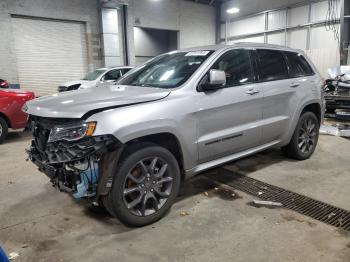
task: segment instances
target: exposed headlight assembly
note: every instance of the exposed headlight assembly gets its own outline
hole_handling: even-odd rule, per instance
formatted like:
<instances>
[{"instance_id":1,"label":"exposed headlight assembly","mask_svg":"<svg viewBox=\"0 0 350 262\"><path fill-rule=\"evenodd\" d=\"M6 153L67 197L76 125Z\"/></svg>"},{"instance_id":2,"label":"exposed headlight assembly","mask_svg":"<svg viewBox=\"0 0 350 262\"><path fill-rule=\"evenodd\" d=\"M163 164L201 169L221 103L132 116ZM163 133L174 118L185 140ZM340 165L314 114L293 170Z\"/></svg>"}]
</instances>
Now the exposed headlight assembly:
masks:
<instances>
[{"instance_id":1,"label":"exposed headlight assembly","mask_svg":"<svg viewBox=\"0 0 350 262\"><path fill-rule=\"evenodd\" d=\"M92 136L95 130L97 122L83 122L78 124L77 124L58 126L54 126L56 127L52 128L49 136L48 142L53 142L62 140L71 141L75 141L85 137L89 137Z\"/></svg>"}]
</instances>

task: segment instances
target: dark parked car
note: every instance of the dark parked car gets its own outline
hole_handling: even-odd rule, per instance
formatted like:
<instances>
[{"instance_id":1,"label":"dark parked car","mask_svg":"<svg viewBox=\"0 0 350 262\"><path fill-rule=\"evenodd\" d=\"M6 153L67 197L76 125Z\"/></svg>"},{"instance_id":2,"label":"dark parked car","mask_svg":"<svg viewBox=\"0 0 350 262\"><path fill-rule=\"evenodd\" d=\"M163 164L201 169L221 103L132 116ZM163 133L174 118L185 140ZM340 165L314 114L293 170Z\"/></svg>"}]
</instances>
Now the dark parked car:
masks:
<instances>
[{"instance_id":1,"label":"dark parked car","mask_svg":"<svg viewBox=\"0 0 350 262\"><path fill-rule=\"evenodd\" d=\"M12 89L0 89L0 144L6 137L8 132L8 128L16 129L25 128L27 124L28 117L26 113L22 112L22 108L25 103L29 100L34 99L35 97L34 93L29 91L16 90Z\"/></svg>"},{"instance_id":2,"label":"dark parked car","mask_svg":"<svg viewBox=\"0 0 350 262\"><path fill-rule=\"evenodd\" d=\"M0 78L0 88L9 88L9 82L5 80Z\"/></svg>"}]
</instances>

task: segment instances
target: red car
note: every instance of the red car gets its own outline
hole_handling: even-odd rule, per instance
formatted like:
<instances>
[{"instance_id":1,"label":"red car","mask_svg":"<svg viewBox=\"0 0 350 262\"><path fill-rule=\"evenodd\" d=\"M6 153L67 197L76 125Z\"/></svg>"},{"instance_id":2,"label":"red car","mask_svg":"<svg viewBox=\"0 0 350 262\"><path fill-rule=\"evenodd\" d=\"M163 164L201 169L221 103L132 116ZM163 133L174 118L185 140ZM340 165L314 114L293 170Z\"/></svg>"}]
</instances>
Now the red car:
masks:
<instances>
[{"instance_id":1,"label":"red car","mask_svg":"<svg viewBox=\"0 0 350 262\"><path fill-rule=\"evenodd\" d=\"M27 123L27 114L23 113L21 109L27 101L36 98L33 92L17 90L13 89L0 89L0 144L4 140L8 132L8 128L17 129L26 127Z\"/></svg>"}]
</instances>

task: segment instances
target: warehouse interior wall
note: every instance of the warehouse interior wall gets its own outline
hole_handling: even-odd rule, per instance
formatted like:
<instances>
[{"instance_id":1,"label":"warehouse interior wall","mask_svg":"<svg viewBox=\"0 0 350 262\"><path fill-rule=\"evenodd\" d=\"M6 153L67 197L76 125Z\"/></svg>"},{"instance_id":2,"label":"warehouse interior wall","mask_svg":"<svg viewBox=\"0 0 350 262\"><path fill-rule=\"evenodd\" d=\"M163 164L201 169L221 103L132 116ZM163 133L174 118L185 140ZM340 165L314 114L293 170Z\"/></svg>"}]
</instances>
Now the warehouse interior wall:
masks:
<instances>
[{"instance_id":1,"label":"warehouse interior wall","mask_svg":"<svg viewBox=\"0 0 350 262\"><path fill-rule=\"evenodd\" d=\"M13 30L11 17L14 15L28 17L65 21L72 21L85 23L87 44L87 68L91 70L102 65L100 50L100 38L97 1L95 0L77 0L73 1L69 0L52 1L40 0L2 0L0 3L0 31L2 35L0 39L0 67L1 77L2 77L8 80L13 84L18 85L19 81L18 74L16 56L15 57Z\"/></svg>"},{"instance_id":2,"label":"warehouse interior wall","mask_svg":"<svg viewBox=\"0 0 350 262\"><path fill-rule=\"evenodd\" d=\"M253 42L274 44L281 45L303 50L310 58L324 77L328 77L328 68L338 66L340 62L339 41L331 30L324 25L327 16L328 6L328 1L321 1L299 3L294 6L285 6L278 10L267 12L261 12L242 17L229 17L223 13L228 4L222 5L221 10L222 17L220 31L221 39L221 43L233 44L239 42ZM280 7L283 4L293 4L295 1L279 1L279 7L272 3L278 1L270 1L264 0L258 5L263 4L271 9ZM336 12L338 19L340 15L339 8ZM335 26L339 31L339 23ZM255 10L254 6L249 10ZM251 0L247 0L248 5ZM313 24L310 26L306 25Z\"/></svg>"},{"instance_id":3,"label":"warehouse interior wall","mask_svg":"<svg viewBox=\"0 0 350 262\"><path fill-rule=\"evenodd\" d=\"M215 44L216 22L216 11L214 6L207 5L181 0L172 0L152 1L148 0L142 1L134 0L129 2L129 8L133 10L133 19L132 17L133 26L159 29L170 30L179 32L178 47L179 49L190 47L204 45L210 45Z\"/></svg>"},{"instance_id":4,"label":"warehouse interior wall","mask_svg":"<svg viewBox=\"0 0 350 262\"><path fill-rule=\"evenodd\" d=\"M175 50L177 49L177 31L165 30L153 29L137 27L134 27L135 56L135 64L140 64L160 54Z\"/></svg>"}]
</instances>

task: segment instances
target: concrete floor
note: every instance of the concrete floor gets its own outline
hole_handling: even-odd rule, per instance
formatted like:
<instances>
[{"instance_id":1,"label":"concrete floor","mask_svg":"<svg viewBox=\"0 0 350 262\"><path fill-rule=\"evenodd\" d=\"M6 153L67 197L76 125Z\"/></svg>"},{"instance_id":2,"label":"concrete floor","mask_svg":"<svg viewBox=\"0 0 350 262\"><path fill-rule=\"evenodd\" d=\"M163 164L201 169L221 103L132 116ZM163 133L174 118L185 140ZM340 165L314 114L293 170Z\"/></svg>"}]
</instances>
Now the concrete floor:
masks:
<instances>
[{"instance_id":1,"label":"concrete floor","mask_svg":"<svg viewBox=\"0 0 350 262\"><path fill-rule=\"evenodd\" d=\"M83 201L76 202L71 197L52 188L45 176L37 171L33 164L25 161L24 149L29 143L29 135L13 132L5 143L0 146L0 245L8 252L18 252L20 256L15 261L37 262L42 261L129 261L296 261L350 261L350 234L294 212L281 208L270 209L253 207L248 204L254 198L243 193L221 185L217 186L203 176L198 176L184 184L180 197L166 217L153 225L141 228L127 228L103 212L91 212ZM301 162L293 161L282 156L279 150L270 150L225 166L228 168L274 185L280 186L334 205L350 210L349 192L350 184L350 140L337 137L321 136L317 150L311 159ZM182 217L181 212L189 213Z\"/></svg>"}]
</instances>

